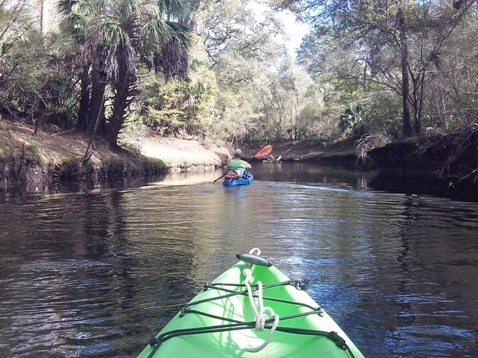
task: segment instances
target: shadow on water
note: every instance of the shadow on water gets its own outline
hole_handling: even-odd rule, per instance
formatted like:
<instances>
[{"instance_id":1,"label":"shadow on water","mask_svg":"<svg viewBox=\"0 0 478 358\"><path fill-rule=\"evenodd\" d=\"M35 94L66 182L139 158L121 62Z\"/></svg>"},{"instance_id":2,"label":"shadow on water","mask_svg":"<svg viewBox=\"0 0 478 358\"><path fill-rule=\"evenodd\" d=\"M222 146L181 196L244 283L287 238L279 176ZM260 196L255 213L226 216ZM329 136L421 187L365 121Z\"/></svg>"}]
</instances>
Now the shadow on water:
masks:
<instances>
[{"instance_id":1,"label":"shadow on water","mask_svg":"<svg viewBox=\"0 0 478 358\"><path fill-rule=\"evenodd\" d=\"M318 184L347 187L360 190L383 191L393 193L401 193L411 195L425 195L463 201L478 202L478 185L474 183L462 183L456 185L446 180L441 180L424 173L415 175L398 171L384 170L365 171L345 169L311 163L287 163L267 164L259 163L253 167L255 177L259 180L264 180L282 182L290 182L317 185Z\"/></svg>"},{"instance_id":2,"label":"shadow on water","mask_svg":"<svg viewBox=\"0 0 478 358\"><path fill-rule=\"evenodd\" d=\"M448 180L441 180L426 174L418 175L404 175L404 172L382 170L370 181L370 188L376 190L385 191L393 193L401 193L423 195L428 195L437 197L448 198L454 200L478 202L478 183L463 182L456 184Z\"/></svg>"},{"instance_id":3,"label":"shadow on water","mask_svg":"<svg viewBox=\"0 0 478 358\"><path fill-rule=\"evenodd\" d=\"M265 163L254 160L252 170L256 180L297 183L316 185L330 185L351 188L363 191L383 191L393 193L401 193L411 195L427 195L463 201L478 202L478 192L476 183L462 183L456 185L446 180L440 180L427 174L406 174L400 171L382 170L363 171L317 164L318 163L302 162ZM0 199L9 200L17 198L32 198L55 194L93 191L107 189L135 188L152 183L162 183L159 185L187 185L211 182L221 176L221 170L203 172L182 172L164 173L150 178L132 177L104 183L80 181L59 183L46 188L40 188L27 183L13 187L8 186L0 192Z\"/></svg>"},{"instance_id":4,"label":"shadow on water","mask_svg":"<svg viewBox=\"0 0 478 358\"><path fill-rule=\"evenodd\" d=\"M309 163L295 163L283 162L285 163L265 164L258 164L253 167L253 171L256 179L270 181L296 183L318 185L330 185L342 187L353 188L360 190L369 190L368 186L370 181L377 173L373 171L367 172L356 171L334 167L325 166Z\"/></svg>"},{"instance_id":5,"label":"shadow on water","mask_svg":"<svg viewBox=\"0 0 478 358\"><path fill-rule=\"evenodd\" d=\"M25 184L14 186L8 186L0 191L0 203L2 199L6 200L39 198L45 195L63 194L81 192L95 192L107 189L114 189L137 188L153 183L166 186L181 185L189 185L207 182L211 182L218 177L218 172L210 171L204 172L175 172L159 174L153 177L141 178L143 177L132 177L114 181L101 183L97 182L78 181L70 182L63 182L47 188L41 188Z\"/></svg>"},{"instance_id":6,"label":"shadow on water","mask_svg":"<svg viewBox=\"0 0 478 358\"><path fill-rule=\"evenodd\" d=\"M22 183L15 185L7 185L0 188L0 200L2 197L6 200L20 198L18 199L40 197L44 195L50 195L80 192L86 192L107 189L115 189L133 187L139 187L153 181L163 181L167 174L161 174L156 176L147 178L137 177L129 177L119 180L105 181L101 182L97 181L85 181L81 180L75 181L64 181L60 183L53 183L46 187L41 187L31 183Z\"/></svg>"}]
</instances>

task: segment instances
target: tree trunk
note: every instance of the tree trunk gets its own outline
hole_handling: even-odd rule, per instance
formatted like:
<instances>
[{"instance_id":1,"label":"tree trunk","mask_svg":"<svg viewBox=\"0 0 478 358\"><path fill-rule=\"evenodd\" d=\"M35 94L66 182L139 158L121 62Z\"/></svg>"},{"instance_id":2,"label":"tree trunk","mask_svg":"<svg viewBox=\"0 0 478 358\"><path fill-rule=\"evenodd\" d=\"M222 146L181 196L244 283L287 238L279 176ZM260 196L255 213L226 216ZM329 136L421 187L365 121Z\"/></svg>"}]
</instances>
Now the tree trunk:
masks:
<instances>
[{"instance_id":1,"label":"tree trunk","mask_svg":"<svg viewBox=\"0 0 478 358\"><path fill-rule=\"evenodd\" d=\"M88 116L87 134L92 134L96 127L98 131L98 134L104 134L105 121L104 112L104 99L106 87L106 79L107 79L105 54L100 49L98 56L93 62L91 95L90 102L90 110ZM99 125L96 125L96 121L100 121Z\"/></svg>"},{"instance_id":2,"label":"tree trunk","mask_svg":"<svg viewBox=\"0 0 478 358\"><path fill-rule=\"evenodd\" d=\"M426 82L426 72L423 72L419 77L419 82L420 84L418 97L417 102L417 109L415 115L415 123L414 127L416 136L421 134L422 126L423 107L424 103L425 84Z\"/></svg>"},{"instance_id":3,"label":"tree trunk","mask_svg":"<svg viewBox=\"0 0 478 358\"><path fill-rule=\"evenodd\" d=\"M409 72L408 74L409 57L407 41L405 20L404 18L402 5L397 10L397 16L400 38L401 60L402 86L402 99L403 121L403 137L409 137L413 135L411 123L411 118L408 99L409 97Z\"/></svg>"},{"instance_id":4,"label":"tree trunk","mask_svg":"<svg viewBox=\"0 0 478 358\"><path fill-rule=\"evenodd\" d=\"M80 97L78 115L77 129L82 132L86 132L88 127L88 113L90 105L90 93L89 89L90 81L89 75L90 63L89 65L84 66L80 75Z\"/></svg>"},{"instance_id":5,"label":"tree trunk","mask_svg":"<svg viewBox=\"0 0 478 358\"><path fill-rule=\"evenodd\" d=\"M128 63L128 58L127 54L128 52L123 46L119 46L117 50L116 55L118 65L117 69L117 73L113 82L114 90L115 94L114 97L112 115L109 121L108 131L107 136L109 143L112 147L117 147L118 136L123 124L132 93L136 80L134 65Z\"/></svg>"}]
</instances>

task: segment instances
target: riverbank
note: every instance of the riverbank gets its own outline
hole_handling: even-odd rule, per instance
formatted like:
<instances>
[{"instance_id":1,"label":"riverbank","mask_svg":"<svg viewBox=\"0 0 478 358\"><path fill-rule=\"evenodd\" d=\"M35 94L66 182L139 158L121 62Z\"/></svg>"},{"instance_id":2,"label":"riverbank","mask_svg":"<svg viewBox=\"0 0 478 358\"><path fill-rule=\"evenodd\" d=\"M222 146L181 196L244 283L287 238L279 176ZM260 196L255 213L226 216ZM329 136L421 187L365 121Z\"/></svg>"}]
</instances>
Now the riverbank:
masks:
<instances>
[{"instance_id":1,"label":"riverbank","mask_svg":"<svg viewBox=\"0 0 478 358\"><path fill-rule=\"evenodd\" d=\"M92 143L87 136L71 132L49 132L42 130L35 134L35 128L22 122L4 120L0 120L0 177L4 191L18 190L30 193L38 193L57 190L59 185L74 184L82 188L89 188L111 184L127 183L157 176L165 173L179 171L201 171L214 170L222 165L229 155L227 148L191 140L160 138L153 135L145 135L138 137L123 135L121 139L121 149L114 151L100 138L96 138Z\"/></svg>"},{"instance_id":2,"label":"riverbank","mask_svg":"<svg viewBox=\"0 0 478 358\"><path fill-rule=\"evenodd\" d=\"M359 171L375 171L379 174L370 182L370 186L377 190L415 194L422 194L446 197L462 200L478 201L478 133L461 130L444 134L427 135L394 142L377 145L378 140L372 137L359 140L349 139L328 143L315 140L294 142L288 141L277 143L272 143L274 149L272 153L275 158L279 158L283 161L305 161ZM367 141L376 145L372 148L365 149L359 145ZM252 144L253 149L258 144Z\"/></svg>"},{"instance_id":3,"label":"riverbank","mask_svg":"<svg viewBox=\"0 0 478 358\"><path fill-rule=\"evenodd\" d=\"M74 190L115 185L129 186L135 182L147 181L165 173L191 171L204 172L220 168L228 158L232 149L212 143L203 143L193 140L166 138L144 133L140 136L124 135L120 137L121 149L114 151L98 137L92 143L89 137L77 133L60 131L56 128L44 129L35 134L35 128L22 122L0 119L0 176L3 191L17 190L29 193L42 193L46 191L58 191L59 186L72 185ZM272 144L273 149L269 159L273 161L308 161L357 170L379 169L389 178L400 178L401 184L411 178L420 180L426 186L428 181L438 180L445 191L476 191L478 179L478 140L475 134L466 136L423 137L379 146L367 152L357 150L357 140L349 139L328 143L317 140L268 142L249 142L242 146L245 159L252 160L255 153L265 144ZM384 184L391 181L387 179Z\"/></svg>"}]
</instances>

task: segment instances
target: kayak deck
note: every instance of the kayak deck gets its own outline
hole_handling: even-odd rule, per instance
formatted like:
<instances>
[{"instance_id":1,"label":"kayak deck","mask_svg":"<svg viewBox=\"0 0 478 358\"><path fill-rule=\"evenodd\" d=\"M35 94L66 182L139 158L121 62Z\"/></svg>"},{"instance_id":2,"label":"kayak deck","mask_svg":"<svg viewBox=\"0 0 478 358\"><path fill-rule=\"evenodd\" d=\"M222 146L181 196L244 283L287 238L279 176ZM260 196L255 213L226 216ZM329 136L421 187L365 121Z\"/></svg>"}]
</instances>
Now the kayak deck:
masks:
<instances>
[{"instance_id":1,"label":"kayak deck","mask_svg":"<svg viewBox=\"0 0 478 358\"><path fill-rule=\"evenodd\" d=\"M205 285L205 289L192 299L160 332L140 354L138 358L153 357L323 357L364 357L336 323L332 319L303 289L303 284L297 281L292 281L275 267L251 265L241 261L222 274L210 284ZM262 327L256 328L256 312L262 301L266 319ZM251 294L244 283L248 274L252 274ZM275 328L272 313L278 316L278 324ZM258 348L259 352L252 352Z\"/></svg>"}]
</instances>

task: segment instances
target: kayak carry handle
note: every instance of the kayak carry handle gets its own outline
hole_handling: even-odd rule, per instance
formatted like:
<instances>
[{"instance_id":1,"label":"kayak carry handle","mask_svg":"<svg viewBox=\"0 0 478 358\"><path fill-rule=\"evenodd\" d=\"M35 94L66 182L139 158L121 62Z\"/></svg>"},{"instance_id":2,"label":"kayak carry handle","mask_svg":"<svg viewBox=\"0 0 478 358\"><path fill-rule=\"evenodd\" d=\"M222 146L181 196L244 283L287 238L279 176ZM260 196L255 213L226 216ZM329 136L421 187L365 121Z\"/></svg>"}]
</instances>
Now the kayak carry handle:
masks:
<instances>
[{"instance_id":1,"label":"kayak carry handle","mask_svg":"<svg viewBox=\"0 0 478 358\"><path fill-rule=\"evenodd\" d=\"M269 267L273 265L270 261L264 258L254 254L236 254L236 258L244 262L255 265Z\"/></svg>"}]
</instances>

